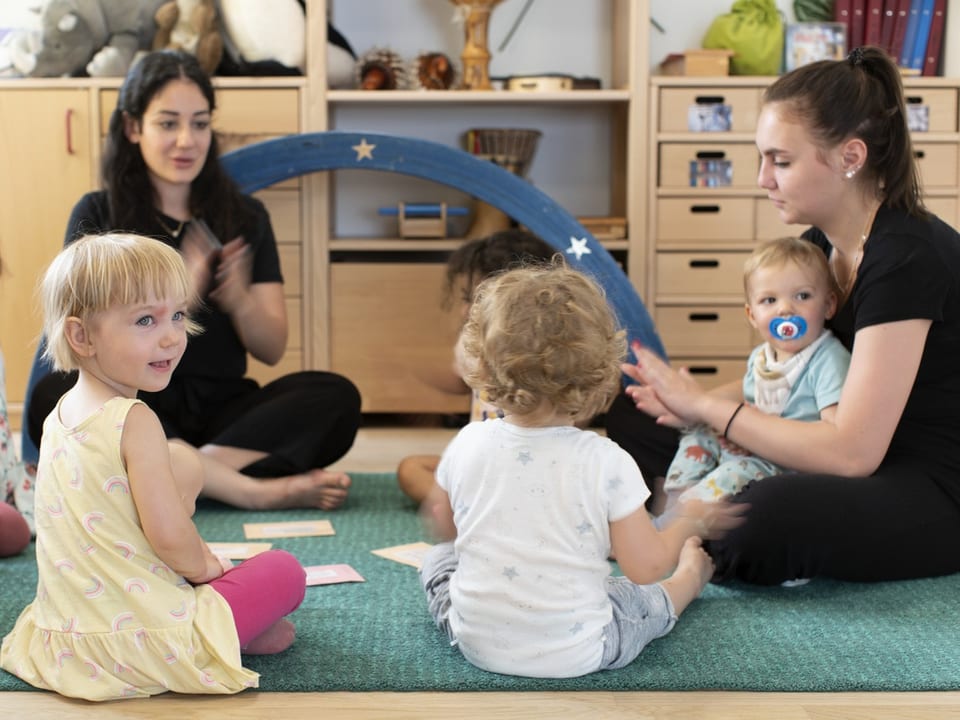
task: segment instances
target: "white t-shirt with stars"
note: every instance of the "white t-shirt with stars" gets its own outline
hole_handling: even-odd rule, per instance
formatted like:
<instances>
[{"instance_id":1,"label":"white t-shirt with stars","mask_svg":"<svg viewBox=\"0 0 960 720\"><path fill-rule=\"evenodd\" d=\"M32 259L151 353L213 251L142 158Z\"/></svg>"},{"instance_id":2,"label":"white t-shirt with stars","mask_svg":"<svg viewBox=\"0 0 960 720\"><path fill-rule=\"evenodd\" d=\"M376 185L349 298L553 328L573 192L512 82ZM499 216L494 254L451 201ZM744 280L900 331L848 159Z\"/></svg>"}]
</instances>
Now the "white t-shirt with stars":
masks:
<instances>
[{"instance_id":1,"label":"white t-shirt with stars","mask_svg":"<svg viewBox=\"0 0 960 720\"><path fill-rule=\"evenodd\" d=\"M524 428L496 419L468 424L444 451L437 473L438 484L449 494L458 535L454 545L459 564L450 582L451 626L462 653L473 665L496 672L537 677L574 677L597 670L603 653L603 630L613 616L604 582L611 570L609 524L641 509L650 494L633 459L615 443L592 432L570 427Z\"/></svg>"}]
</instances>

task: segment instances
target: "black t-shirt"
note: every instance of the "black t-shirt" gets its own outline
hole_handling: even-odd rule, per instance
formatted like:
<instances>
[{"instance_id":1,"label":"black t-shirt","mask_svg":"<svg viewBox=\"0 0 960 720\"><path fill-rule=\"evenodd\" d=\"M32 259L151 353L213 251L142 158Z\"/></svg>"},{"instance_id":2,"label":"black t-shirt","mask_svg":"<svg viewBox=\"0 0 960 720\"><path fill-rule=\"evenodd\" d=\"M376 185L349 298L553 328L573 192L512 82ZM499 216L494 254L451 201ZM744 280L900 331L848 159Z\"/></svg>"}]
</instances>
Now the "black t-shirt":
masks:
<instances>
[{"instance_id":1,"label":"black t-shirt","mask_svg":"<svg viewBox=\"0 0 960 720\"><path fill-rule=\"evenodd\" d=\"M184 379L190 377L220 379L244 377L247 366L247 353L228 315L222 312L207 298L203 298L204 304L193 317L203 328L204 332L189 339L185 353L174 374L175 378ZM134 228L111 228L107 194L103 190L85 194L73 208L67 227L65 244L85 234L113 231L127 231L156 238L178 249L181 239L171 237L165 227L176 227L178 222L169 217L152 215L139 221ZM260 201L247 195L243 197L252 220L242 233L252 255L252 283L282 282L278 251L268 213ZM222 243L233 238L221 238Z\"/></svg>"},{"instance_id":2,"label":"black t-shirt","mask_svg":"<svg viewBox=\"0 0 960 720\"><path fill-rule=\"evenodd\" d=\"M851 296L829 325L845 346L852 351L856 331L869 326L912 319L927 319L932 321L914 384L884 462L907 462L930 471L950 494L960 502L960 334L960 234L938 218L920 219L894 209L880 208L866 244ZM812 227L803 235L816 243L829 255L832 249L823 233Z\"/></svg>"}]
</instances>

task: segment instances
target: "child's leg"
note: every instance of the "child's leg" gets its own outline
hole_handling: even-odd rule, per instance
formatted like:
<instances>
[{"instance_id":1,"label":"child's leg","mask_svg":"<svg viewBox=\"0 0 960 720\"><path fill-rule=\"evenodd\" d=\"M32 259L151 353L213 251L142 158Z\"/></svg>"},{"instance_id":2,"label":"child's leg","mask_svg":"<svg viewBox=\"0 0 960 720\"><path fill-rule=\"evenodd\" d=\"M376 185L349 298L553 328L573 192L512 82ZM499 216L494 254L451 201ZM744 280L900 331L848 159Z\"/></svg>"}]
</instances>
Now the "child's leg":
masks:
<instances>
[{"instance_id":1,"label":"child's leg","mask_svg":"<svg viewBox=\"0 0 960 720\"><path fill-rule=\"evenodd\" d=\"M204 468L198 451L190 445L178 440L170 440L168 444L174 481L179 491L181 501L190 516L194 514L196 500L202 489L204 481Z\"/></svg>"},{"instance_id":2,"label":"child's leg","mask_svg":"<svg viewBox=\"0 0 960 720\"><path fill-rule=\"evenodd\" d=\"M449 581L457 566L457 562L452 542L444 542L436 545L428 551L423 560L422 566L419 572L422 586L427 596L428 604L428 609L438 628L444 632L451 642L455 641L450 628L449 617L450 606L449 591Z\"/></svg>"},{"instance_id":3,"label":"child's leg","mask_svg":"<svg viewBox=\"0 0 960 720\"><path fill-rule=\"evenodd\" d=\"M702 550L700 539L695 537L687 540L682 548L677 568L669 578L660 583L652 585L636 585L624 577L610 577L606 583L613 610L613 618L604 631L604 650L599 670L621 668L632 662L651 641L667 634L674 626L678 617L702 590L712 576L713 564L706 552Z\"/></svg>"},{"instance_id":4,"label":"child's leg","mask_svg":"<svg viewBox=\"0 0 960 720\"><path fill-rule=\"evenodd\" d=\"M707 501L713 501L738 494L748 483L778 474L783 471L772 463L756 456L748 455L735 455L728 457L699 482L682 493L680 500L697 499Z\"/></svg>"},{"instance_id":5,"label":"child's leg","mask_svg":"<svg viewBox=\"0 0 960 720\"><path fill-rule=\"evenodd\" d=\"M399 464L397 471L397 478L399 487L406 495L419 504L426 498L435 483L435 473L441 457L433 455L414 455L403 458Z\"/></svg>"},{"instance_id":6,"label":"child's leg","mask_svg":"<svg viewBox=\"0 0 960 720\"><path fill-rule=\"evenodd\" d=\"M246 560L219 578L210 582L211 586L226 599L233 613L242 652L250 654L273 654L286 649L293 641L293 625L283 618L299 606L305 596L306 578L303 568L294 556L284 550L271 550Z\"/></svg>"},{"instance_id":7,"label":"child's leg","mask_svg":"<svg viewBox=\"0 0 960 720\"><path fill-rule=\"evenodd\" d=\"M708 428L697 428L682 435L676 454L668 469L665 477L664 488L669 495L671 491L681 491L695 484L719 463L722 450L716 434Z\"/></svg>"}]
</instances>

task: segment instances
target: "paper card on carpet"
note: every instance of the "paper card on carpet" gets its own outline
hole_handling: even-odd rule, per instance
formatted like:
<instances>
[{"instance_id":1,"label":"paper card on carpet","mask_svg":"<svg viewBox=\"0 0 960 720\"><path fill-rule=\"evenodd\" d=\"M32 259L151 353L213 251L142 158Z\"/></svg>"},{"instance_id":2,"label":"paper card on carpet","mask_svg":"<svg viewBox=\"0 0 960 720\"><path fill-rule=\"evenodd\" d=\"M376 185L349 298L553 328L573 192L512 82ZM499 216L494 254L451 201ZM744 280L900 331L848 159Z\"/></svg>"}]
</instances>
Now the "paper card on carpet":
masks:
<instances>
[{"instance_id":1,"label":"paper card on carpet","mask_svg":"<svg viewBox=\"0 0 960 720\"><path fill-rule=\"evenodd\" d=\"M365 580L352 566L345 564L334 564L330 565L319 565L303 567L307 578L306 582L307 586L334 584L352 582L365 582Z\"/></svg>"},{"instance_id":2,"label":"paper card on carpet","mask_svg":"<svg viewBox=\"0 0 960 720\"><path fill-rule=\"evenodd\" d=\"M336 534L330 520L309 520L305 521L295 521L264 523L244 523L244 534L247 539L258 539L288 537L327 536Z\"/></svg>"},{"instance_id":3,"label":"paper card on carpet","mask_svg":"<svg viewBox=\"0 0 960 720\"><path fill-rule=\"evenodd\" d=\"M416 542L412 543L370 551L376 555L400 563L410 565L418 569L422 566L423 558L426 553L433 545L425 542Z\"/></svg>"},{"instance_id":4,"label":"paper card on carpet","mask_svg":"<svg viewBox=\"0 0 960 720\"><path fill-rule=\"evenodd\" d=\"M227 542L209 542L208 546L214 555L228 559L235 560L240 560L247 559L271 549L272 543L249 543Z\"/></svg>"}]
</instances>

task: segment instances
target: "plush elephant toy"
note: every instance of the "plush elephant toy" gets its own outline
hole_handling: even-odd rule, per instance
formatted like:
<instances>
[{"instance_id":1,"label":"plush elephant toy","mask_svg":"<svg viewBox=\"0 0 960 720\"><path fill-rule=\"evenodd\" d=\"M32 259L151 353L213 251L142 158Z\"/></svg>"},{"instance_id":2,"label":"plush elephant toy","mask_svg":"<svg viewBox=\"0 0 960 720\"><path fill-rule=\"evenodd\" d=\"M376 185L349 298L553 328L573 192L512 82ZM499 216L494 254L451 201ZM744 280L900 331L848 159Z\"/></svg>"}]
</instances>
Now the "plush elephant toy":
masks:
<instances>
[{"instance_id":1,"label":"plush elephant toy","mask_svg":"<svg viewBox=\"0 0 960 720\"><path fill-rule=\"evenodd\" d=\"M153 14L164 0L43 0L29 9L39 14L39 29L25 29L14 33L6 41L6 48L15 74L30 77L48 77L82 75L101 76L124 76L139 52L149 49L156 30Z\"/></svg>"}]
</instances>

